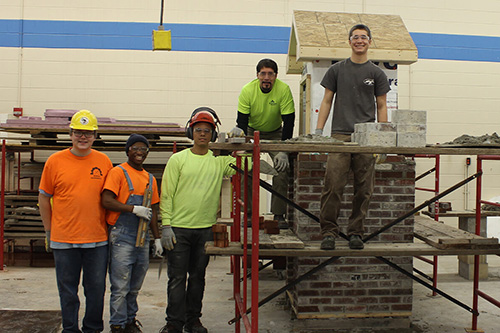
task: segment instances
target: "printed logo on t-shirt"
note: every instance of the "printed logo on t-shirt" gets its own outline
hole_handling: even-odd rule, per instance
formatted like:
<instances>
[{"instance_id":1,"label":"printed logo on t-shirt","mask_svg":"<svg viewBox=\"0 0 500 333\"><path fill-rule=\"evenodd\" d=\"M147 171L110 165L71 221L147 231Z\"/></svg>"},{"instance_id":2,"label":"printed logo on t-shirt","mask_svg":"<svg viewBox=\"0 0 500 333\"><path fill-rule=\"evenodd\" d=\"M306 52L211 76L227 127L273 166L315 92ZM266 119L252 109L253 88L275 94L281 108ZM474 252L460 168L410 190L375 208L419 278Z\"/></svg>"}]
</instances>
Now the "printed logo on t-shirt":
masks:
<instances>
[{"instance_id":1,"label":"printed logo on t-shirt","mask_svg":"<svg viewBox=\"0 0 500 333\"><path fill-rule=\"evenodd\" d=\"M368 86L373 86L374 84L374 79L372 78L367 78L363 80L363 83Z\"/></svg>"},{"instance_id":2,"label":"printed logo on t-shirt","mask_svg":"<svg viewBox=\"0 0 500 333\"><path fill-rule=\"evenodd\" d=\"M91 179L102 179L103 175L102 171L98 168L100 167L93 167L90 173L91 177Z\"/></svg>"},{"instance_id":3,"label":"printed logo on t-shirt","mask_svg":"<svg viewBox=\"0 0 500 333\"><path fill-rule=\"evenodd\" d=\"M272 99L269 103L269 105L276 105L277 103L273 100Z\"/></svg>"}]
</instances>

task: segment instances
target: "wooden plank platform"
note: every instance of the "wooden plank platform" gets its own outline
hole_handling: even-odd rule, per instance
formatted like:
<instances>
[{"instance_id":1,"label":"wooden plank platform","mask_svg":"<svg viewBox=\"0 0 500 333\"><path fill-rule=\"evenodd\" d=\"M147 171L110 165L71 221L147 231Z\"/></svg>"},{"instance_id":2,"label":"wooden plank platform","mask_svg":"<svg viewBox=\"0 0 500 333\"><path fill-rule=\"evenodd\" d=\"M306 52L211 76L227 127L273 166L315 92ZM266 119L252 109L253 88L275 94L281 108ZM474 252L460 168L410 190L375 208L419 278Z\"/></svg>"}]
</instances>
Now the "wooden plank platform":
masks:
<instances>
[{"instance_id":1,"label":"wooden plank platform","mask_svg":"<svg viewBox=\"0 0 500 333\"><path fill-rule=\"evenodd\" d=\"M471 147L461 146L447 147L439 145L429 145L425 147L373 147L349 145L344 145L328 143L320 144L317 142L312 143L294 142L282 142L276 141L276 143L260 143L261 152L278 151L288 152L321 153L343 152L356 153L380 153L406 155L425 154L458 155L500 155L500 147L483 146L479 147ZM237 144L231 143L220 143L216 142L209 145L210 149L217 150L227 150L231 151L242 150L251 150L254 144L248 143Z\"/></svg>"},{"instance_id":2,"label":"wooden plank platform","mask_svg":"<svg viewBox=\"0 0 500 333\"><path fill-rule=\"evenodd\" d=\"M469 210L467 211L448 211L443 213L439 213L438 216L441 217L475 217L477 213L473 210ZM481 217L496 216L500 216L500 211L490 211L484 210L482 211L481 212ZM421 211L423 214L433 218L436 215L431 212L427 211Z\"/></svg>"},{"instance_id":3,"label":"wooden plank platform","mask_svg":"<svg viewBox=\"0 0 500 333\"><path fill-rule=\"evenodd\" d=\"M477 248L473 249L461 248L454 248L438 249L430 245L423 243L366 243L364 250L350 250L346 241L338 241L336 250L320 250L320 242L313 242L305 244L304 249L259 249L259 256L278 256L301 257L320 257L345 256L349 257L382 256L387 257L396 256L436 255L472 255L493 254L500 255L500 248ZM205 247L205 252L210 255L243 255L243 250L239 242L230 242L229 247L223 248L214 247L212 242L208 242ZM251 255L251 249L248 249L248 254Z\"/></svg>"},{"instance_id":4,"label":"wooden plank platform","mask_svg":"<svg viewBox=\"0 0 500 333\"><path fill-rule=\"evenodd\" d=\"M449 249L453 248L462 249L500 249L500 245L497 238L487 238L476 235L460 229L449 226L425 216L415 216L414 234L416 238L420 239L430 245L440 249Z\"/></svg>"}]
</instances>

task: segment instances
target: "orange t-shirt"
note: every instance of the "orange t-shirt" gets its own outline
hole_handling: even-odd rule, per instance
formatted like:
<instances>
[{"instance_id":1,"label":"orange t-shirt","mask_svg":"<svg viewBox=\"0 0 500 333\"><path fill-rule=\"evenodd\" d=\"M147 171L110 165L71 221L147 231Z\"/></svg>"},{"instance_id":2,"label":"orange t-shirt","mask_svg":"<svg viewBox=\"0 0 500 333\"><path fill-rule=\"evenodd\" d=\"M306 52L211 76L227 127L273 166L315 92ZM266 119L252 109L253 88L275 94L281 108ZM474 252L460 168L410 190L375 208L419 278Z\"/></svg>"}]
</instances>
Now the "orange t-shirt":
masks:
<instances>
[{"instance_id":1,"label":"orange t-shirt","mask_svg":"<svg viewBox=\"0 0 500 333\"><path fill-rule=\"evenodd\" d=\"M107 241L107 228L105 220L105 211L101 204L101 193L106 176L113 166L107 155L92 149L90 154L82 157L74 155L69 149L52 154L45 163L39 187L41 193L52 197L51 241L80 244Z\"/></svg>"},{"instance_id":2,"label":"orange t-shirt","mask_svg":"<svg viewBox=\"0 0 500 333\"><path fill-rule=\"evenodd\" d=\"M107 177L103 188L112 192L116 195L117 202L125 203L131 194L138 195L143 195L149 183L149 173L145 170L139 171L133 168L127 163L122 163L121 165L127 172L130 178L134 188L133 192L129 192L129 187L124 173L122 169L118 167L114 167L109 173ZM107 210L106 220L108 224L113 225L115 224L118 218L121 213ZM159 198L157 182L153 176L152 201L151 199L151 205L159 203Z\"/></svg>"}]
</instances>

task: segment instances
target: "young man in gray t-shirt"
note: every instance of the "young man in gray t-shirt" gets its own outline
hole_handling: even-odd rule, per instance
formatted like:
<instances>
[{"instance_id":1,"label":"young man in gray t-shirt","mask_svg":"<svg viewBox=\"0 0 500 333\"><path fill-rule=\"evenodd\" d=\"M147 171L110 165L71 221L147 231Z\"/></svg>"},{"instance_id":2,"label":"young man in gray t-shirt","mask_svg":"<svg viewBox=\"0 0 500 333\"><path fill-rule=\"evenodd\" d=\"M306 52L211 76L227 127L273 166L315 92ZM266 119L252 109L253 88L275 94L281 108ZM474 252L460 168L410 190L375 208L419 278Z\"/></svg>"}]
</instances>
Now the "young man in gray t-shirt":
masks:
<instances>
[{"instance_id":1,"label":"young man in gray t-shirt","mask_svg":"<svg viewBox=\"0 0 500 333\"><path fill-rule=\"evenodd\" d=\"M387 115L386 94L390 89L387 78L383 71L368 60L367 53L372 41L370 29L361 23L351 28L349 34L349 44L352 50L351 57L336 63L329 68L321 83L325 90L317 121L316 134L321 135L332 106L333 96L335 98L332 126L332 137L344 141L350 141L355 123L374 122L387 122ZM339 228L337 220L341 206L343 191L348 179L348 174L352 168L354 176L354 194L352 211L347 232L350 249L362 249L364 245L362 240L363 232L363 224L368 208L370 198L374 188L375 160L372 154L333 153L328 155L325 177L325 186L321 196L320 217L321 231L323 238L321 249L335 249L335 238L339 233Z\"/></svg>"}]
</instances>

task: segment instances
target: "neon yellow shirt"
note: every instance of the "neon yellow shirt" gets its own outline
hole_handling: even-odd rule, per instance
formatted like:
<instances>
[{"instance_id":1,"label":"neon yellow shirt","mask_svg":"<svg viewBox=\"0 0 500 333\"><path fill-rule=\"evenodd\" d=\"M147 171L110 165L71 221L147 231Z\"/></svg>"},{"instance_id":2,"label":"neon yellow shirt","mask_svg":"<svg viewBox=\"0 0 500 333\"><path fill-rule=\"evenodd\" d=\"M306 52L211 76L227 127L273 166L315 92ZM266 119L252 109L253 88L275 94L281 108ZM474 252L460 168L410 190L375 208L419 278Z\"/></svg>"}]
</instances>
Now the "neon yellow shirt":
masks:
<instances>
[{"instance_id":1,"label":"neon yellow shirt","mask_svg":"<svg viewBox=\"0 0 500 333\"><path fill-rule=\"evenodd\" d=\"M161 187L160 210L163 225L169 225L173 227L190 228L188 229L210 227L216 223L217 213L219 206L222 181L223 177L235 174L235 170L229 167L230 162L236 164L236 159L231 156L221 156L215 157L210 149L206 155L194 155L189 148L173 154L168 161L163 174Z\"/></svg>"},{"instance_id":2,"label":"neon yellow shirt","mask_svg":"<svg viewBox=\"0 0 500 333\"><path fill-rule=\"evenodd\" d=\"M238 103L238 111L244 114L249 114L249 127L264 132L271 132L276 130L281 126L282 122L281 115L287 115L295 112L293 97L290 89L288 85L277 78L270 93L263 93L260 88L260 83L257 78L244 86L240 93Z\"/></svg>"}]
</instances>

